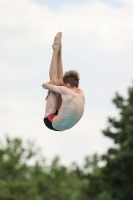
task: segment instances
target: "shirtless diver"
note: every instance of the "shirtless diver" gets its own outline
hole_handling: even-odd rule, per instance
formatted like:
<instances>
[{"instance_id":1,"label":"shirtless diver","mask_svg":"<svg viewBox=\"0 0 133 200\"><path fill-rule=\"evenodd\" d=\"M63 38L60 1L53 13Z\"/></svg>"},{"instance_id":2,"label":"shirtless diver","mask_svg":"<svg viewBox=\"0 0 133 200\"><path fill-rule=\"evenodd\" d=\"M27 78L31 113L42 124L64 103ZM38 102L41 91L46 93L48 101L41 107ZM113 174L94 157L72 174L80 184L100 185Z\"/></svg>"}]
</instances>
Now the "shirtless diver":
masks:
<instances>
[{"instance_id":1,"label":"shirtless diver","mask_svg":"<svg viewBox=\"0 0 133 200\"><path fill-rule=\"evenodd\" d=\"M78 88L79 84L79 75L77 71L74 70L66 71L63 77L62 56L62 45L61 41L62 37L62 33L58 32L55 37L54 42L52 46L53 50L53 53L49 72L50 80L51 81L43 84L42 85L43 88L48 90L48 95L46 98L47 102L46 103L46 108L44 118L44 122L47 127L52 130L57 131L62 131L67 130L73 127L81 118L84 112L84 108L85 100L84 94L82 90Z\"/></svg>"}]
</instances>

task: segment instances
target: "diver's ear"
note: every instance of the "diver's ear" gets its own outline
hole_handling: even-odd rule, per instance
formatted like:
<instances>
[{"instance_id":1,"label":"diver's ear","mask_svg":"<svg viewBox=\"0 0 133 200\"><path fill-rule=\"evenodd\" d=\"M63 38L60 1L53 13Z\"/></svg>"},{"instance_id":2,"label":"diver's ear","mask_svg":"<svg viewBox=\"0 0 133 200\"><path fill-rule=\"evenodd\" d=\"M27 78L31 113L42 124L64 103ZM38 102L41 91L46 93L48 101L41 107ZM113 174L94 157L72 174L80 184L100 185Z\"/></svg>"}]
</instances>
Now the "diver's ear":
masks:
<instances>
[{"instance_id":1,"label":"diver's ear","mask_svg":"<svg viewBox=\"0 0 133 200\"><path fill-rule=\"evenodd\" d=\"M70 84L69 83L69 88L71 88Z\"/></svg>"},{"instance_id":2,"label":"diver's ear","mask_svg":"<svg viewBox=\"0 0 133 200\"><path fill-rule=\"evenodd\" d=\"M71 87L69 83L67 83L64 85L68 88L72 88Z\"/></svg>"}]
</instances>

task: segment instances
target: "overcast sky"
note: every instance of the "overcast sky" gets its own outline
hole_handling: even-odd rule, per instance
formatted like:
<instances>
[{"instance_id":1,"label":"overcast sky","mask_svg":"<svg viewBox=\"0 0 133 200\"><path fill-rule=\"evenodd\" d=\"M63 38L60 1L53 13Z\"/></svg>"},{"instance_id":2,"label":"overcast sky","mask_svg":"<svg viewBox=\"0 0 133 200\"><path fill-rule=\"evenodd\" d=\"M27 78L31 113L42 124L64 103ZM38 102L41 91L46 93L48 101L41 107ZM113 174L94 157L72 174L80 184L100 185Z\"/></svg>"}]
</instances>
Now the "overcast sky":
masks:
<instances>
[{"instance_id":1,"label":"overcast sky","mask_svg":"<svg viewBox=\"0 0 133 200\"><path fill-rule=\"evenodd\" d=\"M105 138L102 134L102 130L107 127L107 116L117 116L117 111L112 102L113 97L117 91L126 97L128 87L132 84L133 76L133 0L108 1L104 0L75 1L71 4L72 1L55 1L57 2L38 0L0 0L0 139L3 139L6 133L11 137L20 137L25 140L35 140L37 145L41 147L46 158L50 159L57 155L61 157L62 163L68 164L74 161L81 163L86 155L91 155L96 152L99 154L104 153L112 144L112 140ZM54 132L46 128L43 123L43 119L45 107L45 101L46 91L41 87L42 83L49 81L49 67L51 59L53 38L58 31L62 31L63 35L62 41L63 43L63 63L64 71L72 69L80 71L80 88L84 91L86 99L85 110L84 114L80 122L71 129L60 133Z\"/></svg>"}]
</instances>

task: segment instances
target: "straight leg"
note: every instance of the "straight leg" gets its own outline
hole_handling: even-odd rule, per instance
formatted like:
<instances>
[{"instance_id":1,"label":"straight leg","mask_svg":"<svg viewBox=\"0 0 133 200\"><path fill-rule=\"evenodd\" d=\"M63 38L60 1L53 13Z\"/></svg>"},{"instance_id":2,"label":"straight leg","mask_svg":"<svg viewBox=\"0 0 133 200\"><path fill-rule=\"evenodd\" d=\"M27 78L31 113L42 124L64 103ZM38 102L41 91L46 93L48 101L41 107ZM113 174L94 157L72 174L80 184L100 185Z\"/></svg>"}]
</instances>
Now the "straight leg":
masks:
<instances>
[{"instance_id":1,"label":"straight leg","mask_svg":"<svg viewBox=\"0 0 133 200\"><path fill-rule=\"evenodd\" d=\"M58 81L59 85L63 85L63 73L62 58L62 48L61 48L58 55L58 58L57 71L58 80L59 82ZM62 102L61 94L58 94L57 99L57 110L59 110L61 106Z\"/></svg>"},{"instance_id":2,"label":"straight leg","mask_svg":"<svg viewBox=\"0 0 133 200\"><path fill-rule=\"evenodd\" d=\"M58 83L57 68L58 56L58 52L59 51L55 50L54 49L51 62L50 67L49 73L50 81L52 84L57 85Z\"/></svg>"},{"instance_id":3,"label":"straight leg","mask_svg":"<svg viewBox=\"0 0 133 200\"><path fill-rule=\"evenodd\" d=\"M59 84L59 85L63 85L63 72L62 59L62 48L61 48L58 54L58 60L57 69L57 73Z\"/></svg>"},{"instance_id":4,"label":"straight leg","mask_svg":"<svg viewBox=\"0 0 133 200\"><path fill-rule=\"evenodd\" d=\"M57 71L58 65L58 63L60 59L59 58L59 52L61 45L61 33L59 33L61 32L57 33L55 37L53 47L52 45L53 49L53 53L49 72L50 82L55 85L59 85L58 74L58 69ZM45 114L44 118L45 117L46 117L50 114L52 114L56 112L57 108L57 103L59 94L50 91L50 92L47 98Z\"/></svg>"}]
</instances>

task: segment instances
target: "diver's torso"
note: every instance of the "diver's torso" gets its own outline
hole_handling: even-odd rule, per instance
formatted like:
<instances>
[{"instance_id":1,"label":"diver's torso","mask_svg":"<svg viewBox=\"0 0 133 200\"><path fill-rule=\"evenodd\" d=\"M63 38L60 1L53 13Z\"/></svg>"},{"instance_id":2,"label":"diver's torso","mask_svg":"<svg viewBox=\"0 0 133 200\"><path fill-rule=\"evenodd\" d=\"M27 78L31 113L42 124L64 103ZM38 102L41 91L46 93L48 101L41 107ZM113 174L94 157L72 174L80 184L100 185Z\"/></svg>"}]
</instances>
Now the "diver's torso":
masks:
<instances>
[{"instance_id":1,"label":"diver's torso","mask_svg":"<svg viewBox=\"0 0 133 200\"><path fill-rule=\"evenodd\" d=\"M73 127L81 118L83 114L84 110L84 105L85 101L83 92L82 91L78 89L77 91L73 91L68 95L62 95L62 105L59 111L57 116L55 116L52 122L53 127L56 129L61 131L69 129Z\"/></svg>"}]
</instances>

